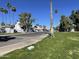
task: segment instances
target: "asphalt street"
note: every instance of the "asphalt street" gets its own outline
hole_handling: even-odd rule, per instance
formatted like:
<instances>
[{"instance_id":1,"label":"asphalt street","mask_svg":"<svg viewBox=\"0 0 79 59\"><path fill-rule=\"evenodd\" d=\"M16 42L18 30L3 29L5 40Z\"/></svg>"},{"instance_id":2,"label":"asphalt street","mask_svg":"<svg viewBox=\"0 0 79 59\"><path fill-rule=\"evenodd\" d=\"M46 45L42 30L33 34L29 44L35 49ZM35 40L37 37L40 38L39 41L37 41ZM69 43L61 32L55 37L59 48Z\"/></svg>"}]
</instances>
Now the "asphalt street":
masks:
<instances>
[{"instance_id":1,"label":"asphalt street","mask_svg":"<svg viewBox=\"0 0 79 59\"><path fill-rule=\"evenodd\" d=\"M8 36L11 38L5 38L6 40L7 41L3 40L4 41L0 40L0 47L6 46L9 45L18 43L24 41L27 43L29 43L31 41L33 40L31 39L35 40L33 39L39 38L39 36L46 34L48 33L40 32L38 33L30 33L24 34L14 35L10 35ZM2 36L1 34L0 37L4 36L3 34ZM7 36L9 35L6 35L5 36Z\"/></svg>"}]
</instances>

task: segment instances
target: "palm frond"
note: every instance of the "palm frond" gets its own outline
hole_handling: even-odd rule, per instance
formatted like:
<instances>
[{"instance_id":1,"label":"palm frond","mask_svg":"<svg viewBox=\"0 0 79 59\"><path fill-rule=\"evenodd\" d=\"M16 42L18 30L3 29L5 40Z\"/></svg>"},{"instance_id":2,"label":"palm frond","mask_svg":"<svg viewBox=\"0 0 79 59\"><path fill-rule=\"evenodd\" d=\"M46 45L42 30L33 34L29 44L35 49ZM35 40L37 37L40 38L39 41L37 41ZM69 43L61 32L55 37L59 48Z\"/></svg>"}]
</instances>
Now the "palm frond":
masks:
<instances>
[{"instance_id":1,"label":"palm frond","mask_svg":"<svg viewBox=\"0 0 79 59\"><path fill-rule=\"evenodd\" d=\"M0 13L1 12L5 14L9 13L8 12L7 10L1 7L0 9Z\"/></svg>"},{"instance_id":2,"label":"palm frond","mask_svg":"<svg viewBox=\"0 0 79 59\"><path fill-rule=\"evenodd\" d=\"M12 6L9 2L6 4L8 8L11 8Z\"/></svg>"},{"instance_id":3,"label":"palm frond","mask_svg":"<svg viewBox=\"0 0 79 59\"><path fill-rule=\"evenodd\" d=\"M16 7L12 7L11 10L14 12L16 12Z\"/></svg>"}]
</instances>

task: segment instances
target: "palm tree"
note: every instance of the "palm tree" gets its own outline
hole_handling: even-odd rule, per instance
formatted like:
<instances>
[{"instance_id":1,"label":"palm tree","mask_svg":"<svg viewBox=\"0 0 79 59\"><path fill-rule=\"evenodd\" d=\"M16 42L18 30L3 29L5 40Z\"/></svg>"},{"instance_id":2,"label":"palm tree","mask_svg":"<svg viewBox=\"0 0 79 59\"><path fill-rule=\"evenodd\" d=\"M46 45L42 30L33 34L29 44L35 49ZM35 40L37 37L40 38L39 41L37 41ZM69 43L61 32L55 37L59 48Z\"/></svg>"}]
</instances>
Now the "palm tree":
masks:
<instances>
[{"instance_id":1,"label":"palm tree","mask_svg":"<svg viewBox=\"0 0 79 59\"><path fill-rule=\"evenodd\" d=\"M10 10L12 6L9 2L9 0L8 1L8 3L6 4L8 8L7 8L9 12L9 20L10 18L9 22L10 20L10 24L11 26L11 21Z\"/></svg>"},{"instance_id":2,"label":"palm tree","mask_svg":"<svg viewBox=\"0 0 79 59\"><path fill-rule=\"evenodd\" d=\"M50 34L53 35L54 35L53 24L53 20L52 9L52 0L50 0Z\"/></svg>"},{"instance_id":3,"label":"palm tree","mask_svg":"<svg viewBox=\"0 0 79 59\"><path fill-rule=\"evenodd\" d=\"M0 12L2 12L3 14L7 14L9 12L5 9L1 7L0 9ZM4 19L3 19L3 22L4 22ZM3 17L4 18L4 17Z\"/></svg>"},{"instance_id":4,"label":"palm tree","mask_svg":"<svg viewBox=\"0 0 79 59\"><path fill-rule=\"evenodd\" d=\"M4 19L3 20L6 25L7 20L6 16L4 15L9 13L8 12L5 8L2 12L4 14L3 17Z\"/></svg>"},{"instance_id":5,"label":"palm tree","mask_svg":"<svg viewBox=\"0 0 79 59\"><path fill-rule=\"evenodd\" d=\"M10 2L9 3L8 1L7 6L9 10L10 11L10 9L13 13L12 18L13 16L13 24L14 22L14 12L16 12L16 7L12 6ZM10 22L11 24L11 19ZM10 13L10 12L9 12L9 13Z\"/></svg>"},{"instance_id":6,"label":"palm tree","mask_svg":"<svg viewBox=\"0 0 79 59\"><path fill-rule=\"evenodd\" d=\"M12 6L11 11L12 9L13 15L12 14L13 19L13 23L14 25L14 20L15 22L14 17L14 12L16 12L16 7Z\"/></svg>"}]
</instances>

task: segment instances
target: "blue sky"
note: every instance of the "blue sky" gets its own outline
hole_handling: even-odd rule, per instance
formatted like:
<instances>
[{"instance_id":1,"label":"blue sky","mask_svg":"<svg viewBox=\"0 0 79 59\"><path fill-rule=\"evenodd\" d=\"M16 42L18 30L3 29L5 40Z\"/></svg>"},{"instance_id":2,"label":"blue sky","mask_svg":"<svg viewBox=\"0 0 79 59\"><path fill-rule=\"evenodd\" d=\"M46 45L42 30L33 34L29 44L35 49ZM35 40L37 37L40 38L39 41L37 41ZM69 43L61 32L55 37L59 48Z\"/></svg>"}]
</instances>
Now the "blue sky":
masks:
<instances>
[{"instance_id":1,"label":"blue sky","mask_svg":"<svg viewBox=\"0 0 79 59\"><path fill-rule=\"evenodd\" d=\"M14 16L12 16L13 14L11 11L9 16L9 14L7 14L4 16L5 15L0 13L1 14L0 17L0 22L4 21L5 22L10 23L10 19L12 23L13 21L12 22L13 18L15 23L18 19L19 21L19 17L18 14L22 13L23 12L31 13L33 18L37 19L35 20L37 21L33 24L38 24L45 25L49 27L50 23L50 7L49 9L50 4L49 6L50 2L49 4L50 0L10 0L11 3L15 6L16 6L17 10L15 14L14 12ZM58 13L56 14L53 12L53 14L54 20L53 18L54 22L53 21L55 27L56 26L59 24L59 23L61 15L64 15L69 16L72 10L79 9L79 0L53 0L53 10L51 11L54 11L56 8L58 11ZM7 0L4 0L0 1L0 6L6 8L6 4L4 4L8 1ZM5 21L6 20L8 21Z\"/></svg>"}]
</instances>

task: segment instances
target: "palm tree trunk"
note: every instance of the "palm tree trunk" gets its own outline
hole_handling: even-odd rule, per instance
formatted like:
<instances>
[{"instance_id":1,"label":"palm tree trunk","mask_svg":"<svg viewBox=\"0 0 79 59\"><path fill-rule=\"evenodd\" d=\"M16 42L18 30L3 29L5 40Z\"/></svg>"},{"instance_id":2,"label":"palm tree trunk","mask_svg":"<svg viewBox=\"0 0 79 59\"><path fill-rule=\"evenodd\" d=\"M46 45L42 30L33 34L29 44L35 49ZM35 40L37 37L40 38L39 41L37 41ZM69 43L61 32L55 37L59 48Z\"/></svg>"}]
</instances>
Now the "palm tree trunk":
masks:
<instances>
[{"instance_id":1,"label":"palm tree trunk","mask_svg":"<svg viewBox=\"0 0 79 59\"><path fill-rule=\"evenodd\" d=\"M13 26L15 24L14 15L14 11L12 17L13 17L12 21L13 19Z\"/></svg>"},{"instance_id":2,"label":"palm tree trunk","mask_svg":"<svg viewBox=\"0 0 79 59\"><path fill-rule=\"evenodd\" d=\"M52 9L52 0L50 0L50 34L53 35L54 34L53 27L53 17L52 12L53 14Z\"/></svg>"}]
</instances>

